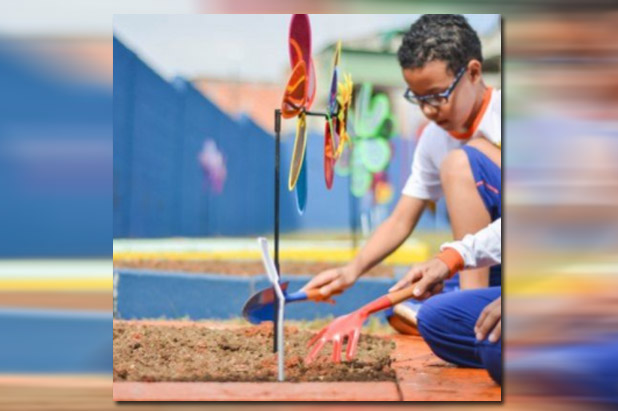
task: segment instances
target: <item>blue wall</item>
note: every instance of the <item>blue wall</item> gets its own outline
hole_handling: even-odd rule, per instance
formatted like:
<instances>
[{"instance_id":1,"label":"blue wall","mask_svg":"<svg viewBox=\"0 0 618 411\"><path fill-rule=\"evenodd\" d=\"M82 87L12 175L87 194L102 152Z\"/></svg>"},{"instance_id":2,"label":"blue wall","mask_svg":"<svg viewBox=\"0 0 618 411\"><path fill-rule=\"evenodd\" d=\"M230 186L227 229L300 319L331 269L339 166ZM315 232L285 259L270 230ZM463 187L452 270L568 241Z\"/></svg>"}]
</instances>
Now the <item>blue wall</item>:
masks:
<instances>
[{"instance_id":1,"label":"blue wall","mask_svg":"<svg viewBox=\"0 0 618 411\"><path fill-rule=\"evenodd\" d=\"M152 237L268 234L272 232L274 219L274 138L247 118L234 119L225 114L184 79L178 78L171 83L164 80L119 41L114 38L114 237ZM308 229L348 229L350 222L350 198L347 178L336 176L333 190L326 190L323 174L323 135L309 135L307 148L309 193L306 213L301 216L297 213L293 195L287 189L287 178L293 145L293 136L283 136L281 151L281 231ZM206 139L214 140L226 159L227 177L223 191L217 194L208 188L197 157ZM389 174L398 191L407 178L412 148L411 143L395 138L394 143L400 153L391 166ZM421 221L421 226L432 227L434 218L427 216Z\"/></svg>"},{"instance_id":2,"label":"blue wall","mask_svg":"<svg viewBox=\"0 0 618 411\"><path fill-rule=\"evenodd\" d=\"M114 318L125 319L155 319L159 318L176 319L188 316L191 320L214 319L227 319L238 318L247 299L258 291L268 288L270 284L265 276L240 276L203 273L199 275L168 272L121 269L117 273L117 310ZM360 278L352 291L335 297L336 305L308 301L286 304L285 318L296 320L312 320L329 316L340 316L356 310L362 302L368 302L383 295L394 282L392 278ZM289 282L288 290L292 292L297 291L311 279L311 275L298 275L288 276L283 272L282 281ZM375 317L383 319L381 315Z\"/></svg>"},{"instance_id":3,"label":"blue wall","mask_svg":"<svg viewBox=\"0 0 618 411\"><path fill-rule=\"evenodd\" d=\"M0 342L0 373L112 373L113 357L112 313L0 308L0 326L3 332Z\"/></svg>"},{"instance_id":4,"label":"blue wall","mask_svg":"<svg viewBox=\"0 0 618 411\"><path fill-rule=\"evenodd\" d=\"M35 57L2 43L0 50L0 166L0 258L112 256L112 214L110 199L112 188L112 92L109 86L95 85L79 76L68 75L61 65L47 62L43 57Z\"/></svg>"}]
</instances>

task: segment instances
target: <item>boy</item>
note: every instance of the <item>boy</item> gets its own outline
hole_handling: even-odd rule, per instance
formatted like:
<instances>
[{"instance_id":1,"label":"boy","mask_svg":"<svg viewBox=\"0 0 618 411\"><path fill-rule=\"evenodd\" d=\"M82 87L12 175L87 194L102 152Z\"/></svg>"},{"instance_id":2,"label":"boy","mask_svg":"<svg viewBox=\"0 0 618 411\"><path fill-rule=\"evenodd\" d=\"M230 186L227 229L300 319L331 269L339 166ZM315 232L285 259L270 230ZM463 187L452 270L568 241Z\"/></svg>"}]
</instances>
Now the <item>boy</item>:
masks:
<instances>
[{"instance_id":1,"label":"boy","mask_svg":"<svg viewBox=\"0 0 618 411\"><path fill-rule=\"evenodd\" d=\"M477 232L501 216L501 153L499 148L501 141L501 93L485 85L482 78L482 57L480 39L462 15L424 15L410 27L404 38L398 56L404 79L409 87L404 96L408 101L419 106L425 116L431 121L422 134L414 155L411 174L392 214L379 226L353 261L342 267L321 272L304 286L304 290L318 287L325 297L349 287L362 275L399 247L413 231L428 202L437 200L444 194L455 240L462 239L464 235ZM490 277L488 268L466 270L466 275L460 278L460 288L472 289L501 284L499 267ZM402 319L409 325L414 325L414 317L406 316Z\"/></svg>"}]
</instances>

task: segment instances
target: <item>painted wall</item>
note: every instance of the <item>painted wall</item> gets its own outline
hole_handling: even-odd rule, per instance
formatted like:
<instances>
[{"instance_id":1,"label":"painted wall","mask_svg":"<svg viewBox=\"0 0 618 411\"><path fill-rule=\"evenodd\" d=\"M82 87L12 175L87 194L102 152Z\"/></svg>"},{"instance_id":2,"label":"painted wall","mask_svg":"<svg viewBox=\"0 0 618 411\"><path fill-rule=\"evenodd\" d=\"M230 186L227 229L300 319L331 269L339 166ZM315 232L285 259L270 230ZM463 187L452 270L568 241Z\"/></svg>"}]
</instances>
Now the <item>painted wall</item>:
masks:
<instances>
[{"instance_id":1,"label":"painted wall","mask_svg":"<svg viewBox=\"0 0 618 411\"><path fill-rule=\"evenodd\" d=\"M181 78L166 82L118 40L114 40L114 238L189 236L231 236L267 234L272 232L274 219L274 138L246 117L238 119L231 118L198 91L192 84ZM346 230L350 225L351 201L355 201L348 193L348 178L336 176L333 190L326 190L323 174L323 135L309 135L307 148L309 191L306 213L301 216L297 213L293 194L287 190L287 179L294 136L283 136L281 151L281 232L296 230ZM223 188L219 193L209 184L197 159L205 140L213 140L224 157L227 175ZM399 152L389 171L398 192L407 177L412 148L411 142L396 138L392 141ZM434 226L434 216L426 215L421 222L421 228Z\"/></svg>"}]
</instances>

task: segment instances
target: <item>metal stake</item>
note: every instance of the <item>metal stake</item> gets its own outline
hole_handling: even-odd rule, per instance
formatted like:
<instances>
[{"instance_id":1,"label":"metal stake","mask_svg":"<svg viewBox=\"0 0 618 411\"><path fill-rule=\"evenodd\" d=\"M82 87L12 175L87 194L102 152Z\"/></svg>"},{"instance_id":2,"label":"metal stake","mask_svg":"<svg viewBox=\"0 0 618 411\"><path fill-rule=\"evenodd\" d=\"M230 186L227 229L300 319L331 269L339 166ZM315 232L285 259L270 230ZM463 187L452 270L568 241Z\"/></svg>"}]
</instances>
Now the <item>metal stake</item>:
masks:
<instances>
[{"instance_id":1,"label":"metal stake","mask_svg":"<svg viewBox=\"0 0 618 411\"><path fill-rule=\"evenodd\" d=\"M278 277L280 276L279 253L279 238L280 216L280 163L281 119L281 110L276 108L274 113L275 117L274 129L275 133L275 168L274 191L274 263ZM278 316L280 303L278 298L275 304L275 313L273 320L273 352L276 353L278 349L277 344L277 337L280 329ZM305 111L305 114L309 116L318 116L327 118L330 116L326 113Z\"/></svg>"},{"instance_id":2,"label":"metal stake","mask_svg":"<svg viewBox=\"0 0 618 411\"><path fill-rule=\"evenodd\" d=\"M275 172L274 193L275 197L274 202L274 262L278 277L280 275L279 256L279 243L280 207L280 143L281 121L281 110L276 108L275 113ZM278 348L277 344L277 340L279 329L278 324L279 320L277 315L275 314L273 321L273 352L277 352ZM275 313L279 313L279 299L276 300L275 307Z\"/></svg>"}]
</instances>

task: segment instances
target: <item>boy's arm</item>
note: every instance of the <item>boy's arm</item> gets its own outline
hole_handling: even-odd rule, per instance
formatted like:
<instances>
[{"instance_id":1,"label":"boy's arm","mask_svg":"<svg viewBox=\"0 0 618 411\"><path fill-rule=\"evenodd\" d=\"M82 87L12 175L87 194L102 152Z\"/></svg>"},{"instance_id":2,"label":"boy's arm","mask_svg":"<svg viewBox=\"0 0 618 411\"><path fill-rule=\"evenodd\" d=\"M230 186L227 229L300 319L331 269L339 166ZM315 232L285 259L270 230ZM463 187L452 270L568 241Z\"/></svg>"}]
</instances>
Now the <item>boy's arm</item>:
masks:
<instances>
[{"instance_id":1,"label":"boy's arm","mask_svg":"<svg viewBox=\"0 0 618 411\"><path fill-rule=\"evenodd\" d=\"M408 196L402 195L393 212L376 230L354 259L345 266L324 271L317 275L303 287L303 290L319 288L322 295L327 296L338 290L344 290L353 284L356 279L376 265L401 245L411 233L416 225L428 201Z\"/></svg>"},{"instance_id":2,"label":"boy's arm","mask_svg":"<svg viewBox=\"0 0 618 411\"><path fill-rule=\"evenodd\" d=\"M475 268L491 266L501 263L501 218L493 222L488 226L475 234L468 234L462 240L443 244L441 247L441 252L437 257L447 264L452 276L461 269L468 268Z\"/></svg>"},{"instance_id":3,"label":"boy's arm","mask_svg":"<svg viewBox=\"0 0 618 411\"><path fill-rule=\"evenodd\" d=\"M440 252L435 258L415 266L388 291L392 292L415 284L414 296L419 299L424 299L440 291L442 282L464 268L475 268L494 265L501 263L501 219L498 219L482 230L472 235L465 236L462 240L443 244Z\"/></svg>"},{"instance_id":4,"label":"boy's arm","mask_svg":"<svg viewBox=\"0 0 618 411\"><path fill-rule=\"evenodd\" d=\"M404 195L403 194L392 214L378 227L358 254L351 263L351 264L358 277L368 271L397 249L408 237L412 233L428 201Z\"/></svg>"}]
</instances>

